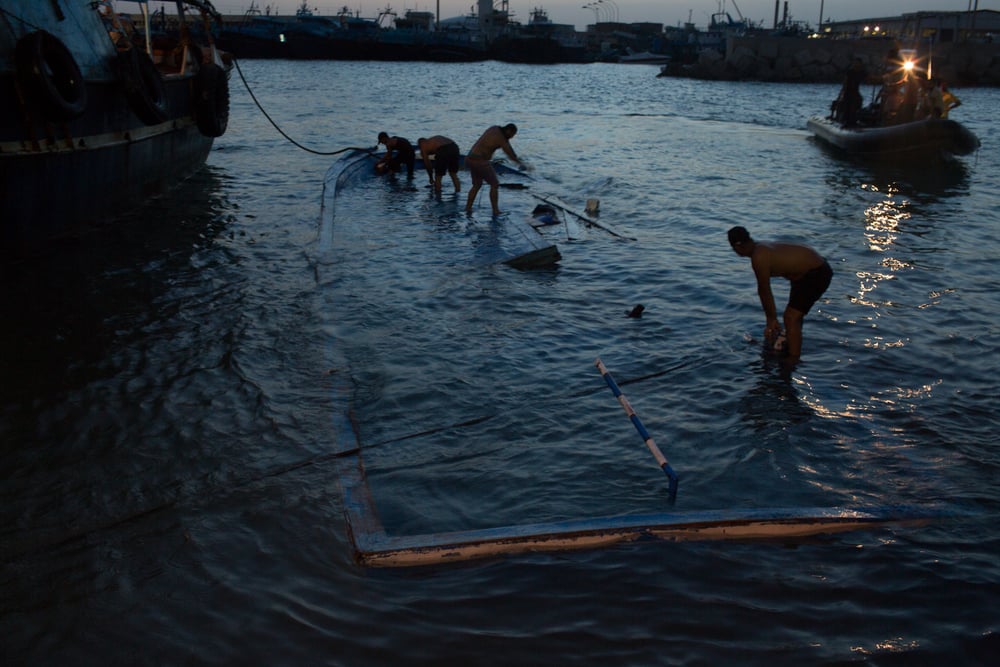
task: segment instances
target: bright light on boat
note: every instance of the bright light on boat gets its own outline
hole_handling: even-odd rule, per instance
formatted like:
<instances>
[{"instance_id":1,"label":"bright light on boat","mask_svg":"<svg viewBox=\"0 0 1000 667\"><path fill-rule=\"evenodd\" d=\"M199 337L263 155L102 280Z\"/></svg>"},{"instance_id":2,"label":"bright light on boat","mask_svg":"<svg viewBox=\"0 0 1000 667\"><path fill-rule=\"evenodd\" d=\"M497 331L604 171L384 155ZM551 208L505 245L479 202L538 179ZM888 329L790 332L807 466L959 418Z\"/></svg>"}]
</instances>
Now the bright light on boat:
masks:
<instances>
[{"instance_id":1,"label":"bright light on boat","mask_svg":"<svg viewBox=\"0 0 1000 667\"><path fill-rule=\"evenodd\" d=\"M903 64L903 69L908 72L914 69L915 65L915 63L911 60L906 60Z\"/></svg>"}]
</instances>

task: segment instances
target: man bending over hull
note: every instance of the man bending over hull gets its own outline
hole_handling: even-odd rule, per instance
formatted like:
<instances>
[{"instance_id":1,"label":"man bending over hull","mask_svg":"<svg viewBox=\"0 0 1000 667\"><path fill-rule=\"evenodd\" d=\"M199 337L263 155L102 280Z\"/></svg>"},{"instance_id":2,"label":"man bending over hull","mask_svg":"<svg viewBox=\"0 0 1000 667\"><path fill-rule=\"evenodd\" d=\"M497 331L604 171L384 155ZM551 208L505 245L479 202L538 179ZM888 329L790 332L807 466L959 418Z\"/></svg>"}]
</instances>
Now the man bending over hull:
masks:
<instances>
[{"instance_id":1,"label":"man bending over hull","mask_svg":"<svg viewBox=\"0 0 1000 667\"><path fill-rule=\"evenodd\" d=\"M428 177L436 192L441 193L443 176L445 172L449 174L454 185L455 192L459 192L461 188L458 174L460 153L457 144L452 140L444 136L436 135L429 138L419 138L417 144L422 156Z\"/></svg>"}]
</instances>

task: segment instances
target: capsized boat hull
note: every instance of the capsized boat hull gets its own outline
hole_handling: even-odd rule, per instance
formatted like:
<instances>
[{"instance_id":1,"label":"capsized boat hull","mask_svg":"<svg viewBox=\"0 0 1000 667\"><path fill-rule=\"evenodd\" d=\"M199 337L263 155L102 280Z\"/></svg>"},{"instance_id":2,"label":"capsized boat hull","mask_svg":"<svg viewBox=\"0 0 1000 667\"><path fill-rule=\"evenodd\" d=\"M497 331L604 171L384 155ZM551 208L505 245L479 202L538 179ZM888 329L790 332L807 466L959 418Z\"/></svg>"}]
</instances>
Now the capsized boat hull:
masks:
<instances>
[{"instance_id":1,"label":"capsized boat hull","mask_svg":"<svg viewBox=\"0 0 1000 667\"><path fill-rule=\"evenodd\" d=\"M507 215L491 216L487 219L478 219L478 214L469 217L470 230L481 229L482 233L475 244L477 263L504 264L519 269L550 268L562 259L556 245L531 225L530 216ZM359 179L382 178L375 174L374 166L376 158L373 152L361 149L354 149L345 154L330 167L325 178L324 197L324 217L335 215L337 193ZM415 166L415 178L421 178L425 172L422 160L418 159ZM498 164L495 169L502 176L518 173ZM484 185L483 192L487 192L489 187Z\"/></svg>"},{"instance_id":2,"label":"capsized boat hull","mask_svg":"<svg viewBox=\"0 0 1000 667\"><path fill-rule=\"evenodd\" d=\"M977 513L938 505L914 506L742 508L679 511L671 509L651 514L593 516L550 522L536 522L457 531L416 534L391 534L380 520L375 497L369 487L357 425L351 406L357 391L345 373L334 376L334 398L337 408L333 422L335 451L325 457L335 461L337 478L343 497L343 509L355 561L362 566L390 568L432 566L533 553L599 549L644 541L661 540L665 542L708 541L796 540L818 535L906 526L919 526L933 522L971 518Z\"/></svg>"},{"instance_id":3,"label":"capsized boat hull","mask_svg":"<svg viewBox=\"0 0 1000 667\"><path fill-rule=\"evenodd\" d=\"M807 122L807 128L819 139L841 150L854 155L883 159L893 159L922 155L953 156L967 155L977 150L980 144L979 139L959 122L949 119L929 118L901 124L881 127L846 127L827 117L813 116Z\"/></svg>"}]
</instances>

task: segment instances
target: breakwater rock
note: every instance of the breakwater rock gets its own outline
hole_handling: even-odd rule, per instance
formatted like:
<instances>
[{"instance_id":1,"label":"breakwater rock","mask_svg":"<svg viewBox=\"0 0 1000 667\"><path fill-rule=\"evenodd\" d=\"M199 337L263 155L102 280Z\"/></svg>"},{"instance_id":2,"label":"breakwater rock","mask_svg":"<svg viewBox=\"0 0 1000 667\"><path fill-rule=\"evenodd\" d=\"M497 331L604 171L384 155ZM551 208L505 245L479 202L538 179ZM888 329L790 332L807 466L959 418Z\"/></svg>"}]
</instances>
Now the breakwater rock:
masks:
<instances>
[{"instance_id":1,"label":"breakwater rock","mask_svg":"<svg viewBox=\"0 0 1000 667\"><path fill-rule=\"evenodd\" d=\"M887 40L834 40L771 36L747 36L728 38L725 53L709 49L699 52L696 63L666 67L664 76L678 76L716 80L784 82L841 82L852 58L859 56L872 76L881 73L886 55L894 43ZM951 85L1000 85L1000 43L935 44L929 58L933 75L942 78Z\"/></svg>"}]
</instances>

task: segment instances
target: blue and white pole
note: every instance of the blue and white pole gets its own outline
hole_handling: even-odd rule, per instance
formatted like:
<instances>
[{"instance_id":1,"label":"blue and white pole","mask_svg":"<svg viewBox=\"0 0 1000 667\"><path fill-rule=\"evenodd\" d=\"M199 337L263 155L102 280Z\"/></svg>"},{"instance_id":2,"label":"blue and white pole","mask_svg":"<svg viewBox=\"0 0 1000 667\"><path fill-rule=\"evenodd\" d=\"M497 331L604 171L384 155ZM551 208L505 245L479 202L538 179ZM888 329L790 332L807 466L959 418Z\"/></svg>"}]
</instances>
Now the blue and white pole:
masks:
<instances>
[{"instance_id":1,"label":"blue and white pole","mask_svg":"<svg viewBox=\"0 0 1000 667\"><path fill-rule=\"evenodd\" d=\"M603 363L600 358L596 358L595 364L610 389L621 405L657 462L668 478L669 482L668 492L670 502L675 502L678 485L678 476L660 450L632 407Z\"/></svg>"}]
</instances>

